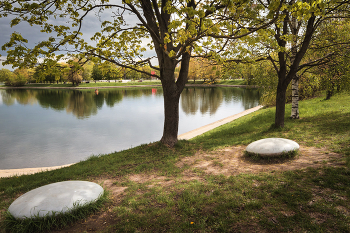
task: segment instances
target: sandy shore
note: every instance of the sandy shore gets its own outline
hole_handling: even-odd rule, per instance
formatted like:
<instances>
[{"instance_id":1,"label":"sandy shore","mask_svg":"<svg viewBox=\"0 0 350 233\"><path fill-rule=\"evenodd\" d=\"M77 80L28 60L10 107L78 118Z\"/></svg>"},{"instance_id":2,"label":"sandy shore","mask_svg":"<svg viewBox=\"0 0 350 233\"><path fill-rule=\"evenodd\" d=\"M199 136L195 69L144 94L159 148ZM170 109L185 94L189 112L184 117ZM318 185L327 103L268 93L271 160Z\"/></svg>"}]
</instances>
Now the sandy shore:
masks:
<instances>
[{"instance_id":1,"label":"sandy shore","mask_svg":"<svg viewBox=\"0 0 350 233\"><path fill-rule=\"evenodd\" d=\"M256 111L262 108L263 106L259 105L261 106L259 106L249 109L237 114L231 116L220 120L210 124L204 126L199 128L180 135L179 134L178 139L184 139L188 140L192 138L202 134L215 128L225 124L241 117Z\"/></svg>"},{"instance_id":2,"label":"sandy shore","mask_svg":"<svg viewBox=\"0 0 350 233\"><path fill-rule=\"evenodd\" d=\"M192 138L202 134L217 127L227 123L258 110L262 108L264 106L258 106L244 111L240 113L234 115L215 122L199 128L180 135L177 137L180 139L184 139L188 140ZM44 171L48 171L65 167L72 165L73 164L67 164L67 165L48 167L30 168L14 169L10 169L0 170L0 177L20 176L18 175L32 174Z\"/></svg>"},{"instance_id":3,"label":"sandy shore","mask_svg":"<svg viewBox=\"0 0 350 233\"><path fill-rule=\"evenodd\" d=\"M0 178L3 177L18 176L23 175L32 174L44 171L48 171L53 170L72 165L73 164L67 164L67 165L48 167L30 168L11 169L0 170Z\"/></svg>"}]
</instances>

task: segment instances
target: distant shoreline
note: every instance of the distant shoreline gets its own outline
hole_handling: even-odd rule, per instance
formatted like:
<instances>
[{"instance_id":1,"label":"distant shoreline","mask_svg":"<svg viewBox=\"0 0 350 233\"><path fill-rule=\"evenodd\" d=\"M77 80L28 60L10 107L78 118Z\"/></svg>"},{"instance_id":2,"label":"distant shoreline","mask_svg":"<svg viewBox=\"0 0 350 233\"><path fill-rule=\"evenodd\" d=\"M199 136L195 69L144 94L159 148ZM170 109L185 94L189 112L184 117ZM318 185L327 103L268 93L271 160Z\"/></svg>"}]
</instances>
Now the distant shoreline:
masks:
<instances>
[{"instance_id":1,"label":"distant shoreline","mask_svg":"<svg viewBox=\"0 0 350 233\"><path fill-rule=\"evenodd\" d=\"M68 87L37 87L39 86L33 87L28 86L16 87L0 87L0 89L92 89L119 88L126 88L145 87L162 87L162 85L160 84L150 84L148 85L130 85L110 86L101 86L81 87L77 86L73 87L74 86ZM186 84L185 87L230 87L249 88L258 88L258 86L252 85L239 85L219 84L210 84L212 85L206 84Z\"/></svg>"}]
</instances>

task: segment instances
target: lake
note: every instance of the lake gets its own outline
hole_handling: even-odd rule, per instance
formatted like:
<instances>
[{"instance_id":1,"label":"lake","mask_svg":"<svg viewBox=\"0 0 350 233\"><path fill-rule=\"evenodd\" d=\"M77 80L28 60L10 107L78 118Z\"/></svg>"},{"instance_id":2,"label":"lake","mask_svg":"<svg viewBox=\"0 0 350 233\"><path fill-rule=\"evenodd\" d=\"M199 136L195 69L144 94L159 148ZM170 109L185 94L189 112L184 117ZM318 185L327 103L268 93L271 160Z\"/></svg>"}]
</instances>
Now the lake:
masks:
<instances>
[{"instance_id":1,"label":"lake","mask_svg":"<svg viewBox=\"0 0 350 233\"><path fill-rule=\"evenodd\" d=\"M75 90L55 89L0 89L0 169L9 169L33 167L56 166L78 162L94 155L105 154L126 149L150 142L159 141L162 135L164 118L163 95L161 88L117 88L113 89L99 89L97 95L94 89ZM189 87L183 91L180 100L180 110L179 135L259 105L259 90L239 88Z\"/></svg>"}]
</instances>

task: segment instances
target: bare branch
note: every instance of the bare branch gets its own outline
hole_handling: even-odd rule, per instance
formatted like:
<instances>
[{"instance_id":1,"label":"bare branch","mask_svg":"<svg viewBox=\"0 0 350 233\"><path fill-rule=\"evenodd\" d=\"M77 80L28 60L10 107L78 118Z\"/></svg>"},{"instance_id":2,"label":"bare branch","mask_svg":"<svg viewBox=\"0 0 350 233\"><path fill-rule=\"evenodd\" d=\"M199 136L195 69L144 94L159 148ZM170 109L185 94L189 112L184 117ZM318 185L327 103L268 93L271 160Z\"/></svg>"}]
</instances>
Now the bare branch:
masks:
<instances>
[{"instance_id":1,"label":"bare branch","mask_svg":"<svg viewBox=\"0 0 350 233\"><path fill-rule=\"evenodd\" d=\"M150 64L150 59L152 58L149 58L145 60L136 62L133 64L128 65L121 63L118 62L113 59L102 56L101 55L96 53L92 51L89 52L87 52L86 55L89 55L100 58L102 60L110 62L124 68L127 68L138 72L143 73L147 75L156 77L160 79L161 79L161 77L157 75L153 74L150 73L140 69L139 69L134 66L146 63ZM151 66L151 68L159 70L160 69L153 66Z\"/></svg>"},{"instance_id":2,"label":"bare branch","mask_svg":"<svg viewBox=\"0 0 350 233\"><path fill-rule=\"evenodd\" d=\"M329 61L325 59L327 59L336 54L333 52L331 53L329 53L322 57L317 59L301 65L299 66L298 70L300 70L306 67L311 67L318 66L324 64L328 62Z\"/></svg>"}]
</instances>

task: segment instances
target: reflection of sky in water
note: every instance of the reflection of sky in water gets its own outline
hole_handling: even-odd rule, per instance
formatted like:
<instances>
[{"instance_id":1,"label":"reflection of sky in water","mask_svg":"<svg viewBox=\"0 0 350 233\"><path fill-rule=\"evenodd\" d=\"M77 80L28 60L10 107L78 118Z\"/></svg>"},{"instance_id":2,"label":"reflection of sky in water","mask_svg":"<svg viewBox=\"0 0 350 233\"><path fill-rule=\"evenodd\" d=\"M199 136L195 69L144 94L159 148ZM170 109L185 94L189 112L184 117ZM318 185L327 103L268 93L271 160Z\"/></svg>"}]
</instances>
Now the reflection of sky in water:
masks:
<instances>
[{"instance_id":1,"label":"reflection of sky in water","mask_svg":"<svg viewBox=\"0 0 350 233\"><path fill-rule=\"evenodd\" d=\"M97 114L79 120L72 112L68 113L64 110L58 111L51 108L43 108L37 103L19 104L15 101L12 105L6 106L0 94L0 169L5 169L29 167L54 166L77 162L85 159L92 155L104 154L122 150L142 144L160 140L162 135L164 118L163 96L158 94L136 97L132 95L123 96L122 100L115 103L112 108L105 103L97 110ZM184 133L232 115L242 112L245 108L241 101L229 101L224 100L218 102L219 106L214 113L207 112L203 114L199 112L188 114L184 113L180 100L180 113L179 134ZM254 105L258 104L256 99Z\"/></svg>"}]
</instances>

